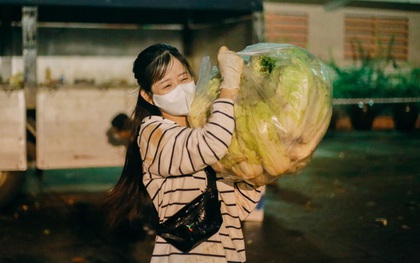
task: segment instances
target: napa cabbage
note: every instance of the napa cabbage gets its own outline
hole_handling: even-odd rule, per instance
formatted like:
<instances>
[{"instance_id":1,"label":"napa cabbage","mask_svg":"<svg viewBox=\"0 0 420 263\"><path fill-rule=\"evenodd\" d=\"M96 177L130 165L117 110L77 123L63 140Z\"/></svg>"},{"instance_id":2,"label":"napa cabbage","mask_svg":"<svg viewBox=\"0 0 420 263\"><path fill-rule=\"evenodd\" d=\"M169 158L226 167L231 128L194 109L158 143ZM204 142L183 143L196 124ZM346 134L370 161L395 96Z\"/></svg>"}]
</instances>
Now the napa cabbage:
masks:
<instances>
[{"instance_id":1,"label":"napa cabbage","mask_svg":"<svg viewBox=\"0 0 420 263\"><path fill-rule=\"evenodd\" d=\"M302 170L310 161L313 152L327 130L332 113L331 98L331 92L332 86L326 65L303 49L292 45L261 43L248 47L239 53L246 61L241 80L241 86L234 108L236 127L231 144L225 157L215 164L213 168L225 177L232 180L244 180L257 186L267 184L285 174L294 174ZM209 66L209 59L202 65L197 91L190 113L190 123L195 127L200 127L206 122L212 102L217 98L221 81L216 69Z\"/></svg>"}]
</instances>

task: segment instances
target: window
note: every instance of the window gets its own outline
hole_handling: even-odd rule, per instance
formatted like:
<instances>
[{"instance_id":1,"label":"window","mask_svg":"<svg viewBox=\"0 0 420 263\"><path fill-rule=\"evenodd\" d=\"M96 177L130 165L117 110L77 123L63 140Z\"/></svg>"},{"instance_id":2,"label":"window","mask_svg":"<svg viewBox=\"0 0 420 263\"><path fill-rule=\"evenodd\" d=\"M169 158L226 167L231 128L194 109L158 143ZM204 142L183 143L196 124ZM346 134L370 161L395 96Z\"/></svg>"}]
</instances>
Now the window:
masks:
<instances>
[{"instance_id":1,"label":"window","mask_svg":"<svg viewBox=\"0 0 420 263\"><path fill-rule=\"evenodd\" d=\"M345 58L352 59L360 58L361 52L359 51L363 51L365 56L372 57L376 57L380 56L384 57L389 55L393 59L405 61L407 60L408 52L408 18L365 16L361 16L347 15L345 18L345 51L344 49Z\"/></svg>"},{"instance_id":2,"label":"window","mask_svg":"<svg viewBox=\"0 0 420 263\"><path fill-rule=\"evenodd\" d=\"M308 38L308 16L305 14L288 14L266 13L265 17L266 23L266 42L288 43L305 48L307 46Z\"/></svg>"}]
</instances>

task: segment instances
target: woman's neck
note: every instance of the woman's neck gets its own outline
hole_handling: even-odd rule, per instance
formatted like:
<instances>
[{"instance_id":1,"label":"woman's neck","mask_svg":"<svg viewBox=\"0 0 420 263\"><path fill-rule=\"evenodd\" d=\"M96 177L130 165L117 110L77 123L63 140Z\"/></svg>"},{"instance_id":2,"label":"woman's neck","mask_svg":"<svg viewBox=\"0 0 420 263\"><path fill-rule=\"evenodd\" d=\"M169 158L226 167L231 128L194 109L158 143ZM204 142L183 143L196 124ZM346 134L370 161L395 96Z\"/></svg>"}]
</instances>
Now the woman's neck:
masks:
<instances>
[{"instance_id":1,"label":"woman's neck","mask_svg":"<svg viewBox=\"0 0 420 263\"><path fill-rule=\"evenodd\" d=\"M175 122L181 126L189 126L188 120L186 116L176 116L162 112L162 116L167 119L171 120Z\"/></svg>"}]
</instances>

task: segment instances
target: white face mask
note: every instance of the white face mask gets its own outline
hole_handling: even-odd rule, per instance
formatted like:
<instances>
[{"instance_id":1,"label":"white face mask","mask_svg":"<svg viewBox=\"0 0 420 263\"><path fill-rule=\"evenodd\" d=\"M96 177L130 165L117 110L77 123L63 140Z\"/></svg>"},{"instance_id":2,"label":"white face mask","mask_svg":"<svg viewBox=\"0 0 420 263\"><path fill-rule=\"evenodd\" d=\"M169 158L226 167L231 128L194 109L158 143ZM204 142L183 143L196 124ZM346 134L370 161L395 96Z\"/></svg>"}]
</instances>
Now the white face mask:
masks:
<instances>
[{"instance_id":1,"label":"white face mask","mask_svg":"<svg viewBox=\"0 0 420 263\"><path fill-rule=\"evenodd\" d=\"M185 84L178 85L172 90L166 94L162 95L157 95L153 94L153 101L155 105L164 111L172 115L176 116L189 115L190 107L194 98L196 87L194 81L190 82Z\"/></svg>"}]
</instances>

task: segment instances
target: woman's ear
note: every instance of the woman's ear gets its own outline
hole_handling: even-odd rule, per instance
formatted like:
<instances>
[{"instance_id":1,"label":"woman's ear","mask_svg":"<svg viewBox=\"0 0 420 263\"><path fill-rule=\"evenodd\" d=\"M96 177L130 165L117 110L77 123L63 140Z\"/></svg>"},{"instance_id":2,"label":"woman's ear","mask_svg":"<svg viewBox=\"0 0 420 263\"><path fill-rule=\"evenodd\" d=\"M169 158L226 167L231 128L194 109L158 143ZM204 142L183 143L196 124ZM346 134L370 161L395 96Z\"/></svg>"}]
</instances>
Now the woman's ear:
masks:
<instances>
[{"instance_id":1,"label":"woman's ear","mask_svg":"<svg viewBox=\"0 0 420 263\"><path fill-rule=\"evenodd\" d=\"M140 90L140 94L145 101L146 101L150 104L154 105L152 97L153 96L142 89Z\"/></svg>"}]
</instances>

